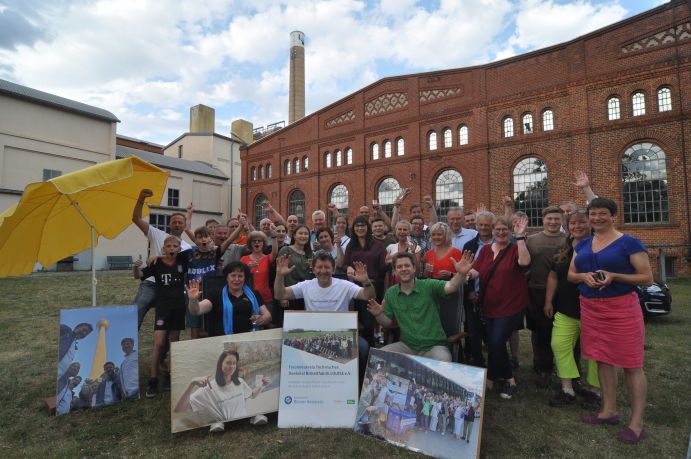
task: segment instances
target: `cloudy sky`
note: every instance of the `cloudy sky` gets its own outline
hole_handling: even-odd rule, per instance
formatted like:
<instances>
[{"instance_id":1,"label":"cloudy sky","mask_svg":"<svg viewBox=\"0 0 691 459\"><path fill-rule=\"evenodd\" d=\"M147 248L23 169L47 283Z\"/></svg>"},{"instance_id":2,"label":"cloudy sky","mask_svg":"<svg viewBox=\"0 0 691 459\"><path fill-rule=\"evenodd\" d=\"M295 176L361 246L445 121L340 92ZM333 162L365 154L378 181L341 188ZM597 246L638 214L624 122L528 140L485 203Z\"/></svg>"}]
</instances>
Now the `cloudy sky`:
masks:
<instances>
[{"instance_id":1,"label":"cloudy sky","mask_svg":"<svg viewBox=\"0 0 691 459\"><path fill-rule=\"evenodd\" d=\"M258 127L287 119L289 35L295 29L306 33L306 109L309 114L385 76L481 64L562 42L664 3L660 0L386 0L372 1L342 0L206 0L202 2L159 0L0 0L0 78L107 109L120 118L118 133L166 145L188 128L189 107L201 103L216 108L216 132L228 135L232 119L245 118Z\"/></svg>"}]
</instances>

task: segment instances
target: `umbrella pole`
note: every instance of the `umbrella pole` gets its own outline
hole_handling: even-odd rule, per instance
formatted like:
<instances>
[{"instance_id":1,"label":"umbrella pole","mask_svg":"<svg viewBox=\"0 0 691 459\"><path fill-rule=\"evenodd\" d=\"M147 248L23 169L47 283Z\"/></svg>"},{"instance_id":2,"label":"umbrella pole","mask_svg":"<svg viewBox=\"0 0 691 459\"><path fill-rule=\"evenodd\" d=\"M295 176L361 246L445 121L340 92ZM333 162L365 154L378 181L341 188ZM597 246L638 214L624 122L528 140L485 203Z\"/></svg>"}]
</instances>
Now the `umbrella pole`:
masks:
<instances>
[{"instance_id":1,"label":"umbrella pole","mask_svg":"<svg viewBox=\"0 0 691 459\"><path fill-rule=\"evenodd\" d=\"M94 226L87 217L79 206L69 195L65 195L68 199L85 221L90 227L91 243L91 260L92 282L92 306L95 307L96 305L96 289L97 281L95 269L95 243Z\"/></svg>"}]
</instances>

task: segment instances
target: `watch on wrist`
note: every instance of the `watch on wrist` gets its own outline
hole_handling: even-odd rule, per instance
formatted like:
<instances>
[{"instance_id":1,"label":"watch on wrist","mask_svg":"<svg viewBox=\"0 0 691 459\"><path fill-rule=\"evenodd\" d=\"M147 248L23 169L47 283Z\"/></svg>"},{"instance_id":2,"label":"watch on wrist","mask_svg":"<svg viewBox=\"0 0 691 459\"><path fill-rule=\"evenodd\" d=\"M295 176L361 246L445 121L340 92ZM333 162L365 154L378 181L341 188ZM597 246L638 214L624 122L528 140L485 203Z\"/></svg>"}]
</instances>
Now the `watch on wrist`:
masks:
<instances>
[{"instance_id":1,"label":"watch on wrist","mask_svg":"<svg viewBox=\"0 0 691 459\"><path fill-rule=\"evenodd\" d=\"M525 236L516 236L515 239L517 241L521 240L526 241L527 239L527 237Z\"/></svg>"}]
</instances>

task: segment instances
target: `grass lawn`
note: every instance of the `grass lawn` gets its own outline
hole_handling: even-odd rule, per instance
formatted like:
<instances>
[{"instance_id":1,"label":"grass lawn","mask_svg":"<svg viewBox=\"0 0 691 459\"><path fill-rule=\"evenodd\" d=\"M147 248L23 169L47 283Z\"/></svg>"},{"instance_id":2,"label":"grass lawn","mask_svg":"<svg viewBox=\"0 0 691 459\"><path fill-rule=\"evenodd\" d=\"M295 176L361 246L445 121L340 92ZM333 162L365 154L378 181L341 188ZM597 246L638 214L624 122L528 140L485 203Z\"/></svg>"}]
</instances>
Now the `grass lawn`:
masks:
<instances>
[{"instance_id":1,"label":"grass lawn","mask_svg":"<svg viewBox=\"0 0 691 459\"><path fill-rule=\"evenodd\" d=\"M413 453L343 429L276 429L276 415L270 417L269 427L252 428L246 420L230 424L224 434L210 435L206 428L170 435L170 405L169 392L154 400L143 399L114 406L60 417L48 416L42 399L55 394L55 383L59 310L90 305L90 273L49 273L20 278L0 279L0 342L5 343L0 352L0 394L3 408L0 420L0 457L79 457L107 455L121 457L243 457L248 458L311 457L420 457ZM520 391L512 401L504 401L493 393L486 400L481 450L483 457L685 457L689 439L691 404L689 385L691 378L691 280L671 281L674 302L672 315L647 322L645 369L650 383L645 425L649 436L638 446L623 445L615 439L619 428L584 425L578 419L584 412L580 407L552 408L546 405L552 391L534 388L531 367L530 338L526 330L521 333L521 366L517 373ZM104 272L98 274L98 305L129 304L135 295L138 283L126 272ZM140 344L140 374L145 382L151 346L153 315L151 311L142 329ZM620 412L625 420L630 413L622 385L619 390Z\"/></svg>"}]
</instances>

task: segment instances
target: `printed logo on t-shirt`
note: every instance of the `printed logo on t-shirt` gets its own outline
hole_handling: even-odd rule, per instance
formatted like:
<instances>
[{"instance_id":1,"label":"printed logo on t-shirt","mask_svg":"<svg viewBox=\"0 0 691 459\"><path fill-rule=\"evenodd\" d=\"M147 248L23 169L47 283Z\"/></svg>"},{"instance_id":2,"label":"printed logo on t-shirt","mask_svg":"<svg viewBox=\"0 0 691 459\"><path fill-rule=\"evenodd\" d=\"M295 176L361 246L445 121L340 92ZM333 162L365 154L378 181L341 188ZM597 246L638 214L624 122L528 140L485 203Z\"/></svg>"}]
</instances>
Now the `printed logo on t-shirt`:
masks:
<instances>
[{"instance_id":1,"label":"printed logo on t-shirt","mask_svg":"<svg viewBox=\"0 0 691 459\"><path fill-rule=\"evenodd\" d=\"M158 321L157 319L156 325L159 326L163 326L165 322L164 321L163 319L159 319Z\"/></svg>"}]
</instances>

